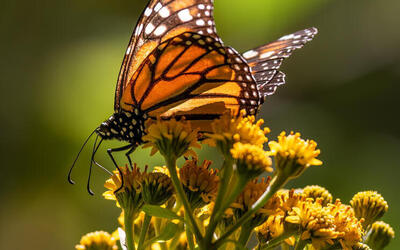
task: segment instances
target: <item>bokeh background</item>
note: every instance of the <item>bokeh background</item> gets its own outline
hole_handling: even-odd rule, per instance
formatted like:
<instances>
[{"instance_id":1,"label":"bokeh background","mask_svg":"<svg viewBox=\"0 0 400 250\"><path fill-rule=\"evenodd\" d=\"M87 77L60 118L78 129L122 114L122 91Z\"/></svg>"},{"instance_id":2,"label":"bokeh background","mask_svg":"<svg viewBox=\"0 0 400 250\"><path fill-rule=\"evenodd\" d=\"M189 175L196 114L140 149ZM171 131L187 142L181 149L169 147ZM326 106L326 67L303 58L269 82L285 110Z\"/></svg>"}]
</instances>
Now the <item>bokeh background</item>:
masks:
<instances>
[{"instance_id":1,"label":"bokeh background","mask_svg":"<svg viewBox=\"0 0 400 250\"><path fill-rule=\"evenodd\" d=\"M85 138L95 127L112 113L115 83L126 45L139 14L146 4L146 0L119 0L115 1L97 0L69 0L15 1L7 0L1 2L0 15L1 39L0 84L0 136L1 170L0 193L0 249L27 249L54 250L72 249L82 234L99 229L110 231L116 229L118 210L112 202L104 200L101 195L106 174L96 169L93 178L94 197L89 196L85 189L91 145L82 154L74 174L78 185L72 186L65 181L68 168ZM400 139L399 99L400 93L400 17L398 13L400 1L396 0L304 0L216 0L215 15L217 28L224 41L242 52L278 38L282 35L312 26L318 27L320 32L314 41L285 61L283 69L287 74L287 84L265 102L259 116L265 119L272 130L270 137L274 139L281 130L293 130L302 132L304 137L316 139L322 151L323 166L310 169L299 179L290 183L294 188L310 184L323 185L344 202L348 202L356 191L374 189L382 193L391 207L383 220L389 223L400 233L400 201L399 197ZM147 163L152 166L162 163L159 156L148 158L148 151L138 150L132 157L142 166ZM98 154L98 161L111 168L105 149L116 144L105 143ZM400 241L397 237L387 249L400 249Z\"/></svg>"}]
</instances>

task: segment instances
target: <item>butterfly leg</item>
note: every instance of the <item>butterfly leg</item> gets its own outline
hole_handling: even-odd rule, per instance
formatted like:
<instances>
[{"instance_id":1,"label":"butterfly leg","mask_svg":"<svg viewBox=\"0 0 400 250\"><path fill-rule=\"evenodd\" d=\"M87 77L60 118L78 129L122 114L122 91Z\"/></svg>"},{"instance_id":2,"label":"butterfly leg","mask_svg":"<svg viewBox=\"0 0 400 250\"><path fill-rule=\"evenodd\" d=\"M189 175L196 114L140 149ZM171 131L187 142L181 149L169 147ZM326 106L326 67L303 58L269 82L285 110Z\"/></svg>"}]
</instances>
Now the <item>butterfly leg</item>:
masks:
<instances>
[{"instance_id":1,"label":"butterfly leg","mask_svg":"<svg viewBox=\"0 0 400 250\"><path fill-rule=\"evenodd\" d=\"M116 190L113 192L115 193L121 190L124 185L123 175L121 170L117 163L116 162L112 154L112 152L117 152L126 150L131 148L133 146L130 144L119 148L109 149L107 149L107 152L110 157L112 161L116 167L121 177L121 186Z\"/></svg>"},{"instance_id":2,"label":"butterfly leg","mask_svg":"<svg viewBox=\"0 0 400 250\"><path fill-rule=\"evenodd\" d=\"M132 145L132 146L128 152L125 153L127 154L125 154L128 160L131 171L133 168L132 161L130 155L131 154L134 152L137 146L136 145Z\"/></svg>"}]
</instances>

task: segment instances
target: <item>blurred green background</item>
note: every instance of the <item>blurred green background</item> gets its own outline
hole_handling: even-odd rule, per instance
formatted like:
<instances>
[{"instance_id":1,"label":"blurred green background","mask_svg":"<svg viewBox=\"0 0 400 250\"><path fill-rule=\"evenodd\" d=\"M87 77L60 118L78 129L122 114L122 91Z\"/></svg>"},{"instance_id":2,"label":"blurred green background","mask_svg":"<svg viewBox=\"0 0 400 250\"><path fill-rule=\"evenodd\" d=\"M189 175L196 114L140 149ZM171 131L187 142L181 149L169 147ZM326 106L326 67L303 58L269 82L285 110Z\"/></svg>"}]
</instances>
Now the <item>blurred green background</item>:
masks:
<instances>
[{"instance_id":1,"label":"blurred green background","mask_svg":"<svg viewBox=\"0 0 400 250\"><path fill-rule=\"evenodd\" d=\"M72 249L84 233L99 229L111 231L117 227L116 218L119 212L113 203L102 198L103 184L107 176L96 168L93 178L94 197L89 196L85 189L90 150L89 145L80 158L74 176L78 185L72 186L66 182L67 171L84 139L98 124L112 114L115 83L124 52L133 27L147 1L130 0L108 1L104 0L12 1L1 2L0 19L1 35L1 61L0 150L2 159L0 193L0 249ZM270 137L274 139L281 130L293 130L302 132L304 137L316 139L322 151L323 166L310 169L299 179L290 184L296 188L309 184L323 185L347 203L357 191L372 189L378 190L386 199L391 207L383 219L400 232L400 199L398 199L400 170L400 120L399 116L400 76L400 15L400 0L338 0L334 1L324 0L216 0L215 18L219 33L225 42L242 52L295 31L312 26L319 28L320 32L314 41L285 61L283 69L287 74L287 84L264 104L260 115L272 130ZM159 156L148 159L148 151L139 150L132 156L139 164L162 164ZM98 161L108 167L112 167L105 150L116 143L105 143L98 154ZM388 249L400 249L400 240L395 239Z\"/></svg>"}]
</instances>

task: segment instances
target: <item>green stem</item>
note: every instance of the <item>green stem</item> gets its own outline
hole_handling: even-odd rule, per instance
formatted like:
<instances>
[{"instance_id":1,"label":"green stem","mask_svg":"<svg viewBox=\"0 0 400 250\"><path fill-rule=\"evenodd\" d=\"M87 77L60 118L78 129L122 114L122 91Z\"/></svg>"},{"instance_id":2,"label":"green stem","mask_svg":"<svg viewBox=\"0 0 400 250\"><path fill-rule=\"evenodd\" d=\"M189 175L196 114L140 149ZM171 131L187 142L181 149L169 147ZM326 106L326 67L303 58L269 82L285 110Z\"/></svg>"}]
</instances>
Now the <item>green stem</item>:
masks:
<instances>
[{"instance_id":1,"label":"green stem","mask_svg":"<svg viewBox=\"0 0 400 250\"><path fill-rule=\"evenodd\" d=\"M266 203L275 193L277 191L287 182L288 178L284 176L278 175L272 179L270 186L267 189L262 195L242 217L215 242L214 245L217 247L222 244L225 239L227 238L249 219L254 214L261 208L266 204Z\"/></svg>"},{"instance_id":2,"label":"green stem","mask_svg":"<svg viewBox=\"0 0 400 250\"><path fill-rule=\"evenodd\" d=\"M202 242L203 238L203 237L199 229L195 219L193 211L187 198L181 183L178 177L176 169L176 159L172 157L168 157L164 156L166 161L167 167L169 170L170 176L174 187L176 191L177 198L181 201L185 209L185 214L187 214L190 222L193 229L193 233L195 234L197 242Z\"/></svg>"},{"instance_id":3,"label":"green stem","mask_svg":"<svg viewBox=\"0 0 400 250\"><path fill-rule=\"evenodd\" d=\"M233 167L232 160L230 156L226 156L223 165L221 169L222 173L220 178L221 182L219 186L217 197L215 203L212 214L211 215L209 225L207 228L206 233L204 240L206 244L211 243L214 232L218 224L218 222L215 218L216 213L219 213L219 211L224 199L227 192L232 175L233 171Z\"/></svg>"},{"instance_id":4,"label":"green stem","mask_svg":"<svg viewBox=\"0 0 400 250\"><path fill-rule=\"evenodd\" d=\"M189 227L186 225L185 224L185 229L188 243L189 247L190 250L194 250L195 246L194 245L193 237L193 233L191 232ZM185 215L187 221L188 217L185 213Z\"/></svg>"},{"instance_id":5,"label":"green stem","mask_svg":"<svg viewBox=\"0 0 400 250\"><path fill-rule=\"evenodd\" d=\"M238 242L244 247L246 247L247 244L250 236L253 230L253 229L250 224L251 223L245 223L241 228L240 236ZM236 250L238 250L241 248L237 247L236 246Z\"/></svg>"},{"instance_id":6,"label":"green stem","mask_svg":"<svg viewBox=\"0 0 400 250\"><path fill-rule=\"evenodd\" d=\"M295 247L295 250L303 250L304 248L307 244L307 242L303 240L299 239Z\"/></svg>"},{"instance_id":7,"label":"green stem","mask_svg":"<svg viewBox=\"0 0 400 250\"><path fill-rule=\"evenodd\" d=\"M152 216L151 216L146 213L144 219L141 232L140 235L138 246L138 250L142 250L144 249L143 246L144 241L149 227Z\"/></svg>"},{"instance_id":8,"label":"green stem","mask_svg":"<svg viewBox=\"0 0 400 250\"><path fill-rule=\"evenodd\" d=\"M134 236L133 223L133 213L124 213L124 223L126 239L126 246L128 250L135 250Z\"/></svg>"}]
</instances>

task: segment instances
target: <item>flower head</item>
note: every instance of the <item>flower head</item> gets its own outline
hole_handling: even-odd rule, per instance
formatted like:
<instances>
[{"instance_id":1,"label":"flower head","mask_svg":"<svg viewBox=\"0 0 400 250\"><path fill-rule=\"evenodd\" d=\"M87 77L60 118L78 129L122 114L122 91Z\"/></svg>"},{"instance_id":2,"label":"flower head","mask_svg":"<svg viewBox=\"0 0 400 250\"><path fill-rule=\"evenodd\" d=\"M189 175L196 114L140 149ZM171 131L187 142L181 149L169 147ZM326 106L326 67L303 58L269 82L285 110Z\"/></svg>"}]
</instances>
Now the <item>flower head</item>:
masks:
<instances>
[{"instance_id":1,"label":"flower head","mask_svg":"<svg viewBox=\"0 0 400 250\"><path fill-rule=\"evenodd\" d=\"M211 161L204 161L199 167L196 159L191 160L187 160L184 165L179 171L179 177L183 185L184 190L193 208L200 208L209 203L215 198L218 189L219 179L218 175L216 170L210 169Z\"/></svg>"},{"instance_id":2,"label":"flower head","mask_svg":"<svg viewBox=\"0 0 400 250\"><path fill-rule=\"evenodd\" d=\"M269 241L274 238L278 237L284 233L284 223L285 219L284 215L280 214L275 214L277 215L272 215L268 217L266 221L263 224L256 228L257 235L258 239L261 243L265 243Z\"/></svg>"},{"instance_id":3,"label":"flower head","mask_svg":"<svg viewBox=\"0 0 400 250\"><path fill-rule=\"evenodd\" d=\"M334 218L334 224L336 228L336 231L340 232L341 234L339 238L339 241L343 249L350 249L363 239L362 238L364 231L361 223L364 220L358 220L355 215L354 210L348 205L342 204L339 199L333 204L328 204L327 208L329 212Z\"/></svg>"},{"instance_id":4,"label":"flower head","mask_svg":"<svg viewBox=\"0 0 400 250\"><path fill-rule=\"evenodd\" d=\"M233 116L229 113L225 113L220 119L213 121L212 126L212 133L207 133L205 142L212 146L218 146L223 153L229 154L229 150L235 142L248 143L262 148L264 143L268 141L267 137L265 135L270 132L269 128L261 128L264 122L262 119L261 119L256 122L255 116L250 116L244 117L245 113L242 111L238 117Z\"/></svg>"},{"instance_id":5,"label":"flower head","mask_svg":"<svg viewBox=\"0 0 400 250\"><path fill-rule=\"evenodd\" d=\"M142 180L141 182L143 199L145 203L153 205L161 205L165 203L172 195L174 190L173 187L172 182L169 176L163 173L158 172L154 172L148 173L146 172L142 174Z\"/></svg>"},{"instance_id":6,"label":"flower head","mask_svg":"<svg viewBox=\"0 0 400 250\"><path fill-rule=\"evenodd\" d=\"M237 220L246 213L252 206L261 196L265 191L268 187L270 182L270 178L267 179L263 178L259 182L258 179L248 182L244 189L241 193L231 205L233 209L234 215ZM269 214L270 209L269 205L272 205L267 202L264 206L255 213L250 221L252 227L260 226L267 218Z\"/></svg>"},{"instance_id":7,"label":"flower head","mask_svg":"<svg viewBox=\"0 0 400 250\"><path fill-rule=\"evenodd\" d=\"M172 156L178 158L185 154L190 154L195 155L194 151L189 148L194 147L201 148L197 141L198 129L192 129L190 122L183 120L178 121L174 119L168 120L164 120L158 119L157 121L152 123L148 125L148 129L147 134L143 136L143 140L147 142L143 147L152 147L151 155L155 154L158 150L164 156Z\"/></svg>"},{"instance_id":8,"label":"flower head","mask_svg":"<svg viewBox=\"0 0 400 250\"><path fill-rule=\"evenodd\" d=\"M335 244L333 240L341 236L343 234L335 230L334 220L334 216L330 214L328 210L322 206L321 202L315 202L309 199L308 200L300 202L297 206L292 208L288 215L284 220L289 223L298 225L301 231L301 240L310 240L314 248L318 249Z\"/></svg>"},{"instance_id":9,"label":"flower head","mask_svg":"<svg viewBox=\"0 0 400 250\"><path fill-rule=\"evenodd\" d=\"M366 191L364 192L360 192L354 195L350 203L354 210L357 218L364 218L364 224L363 222L364 228L381 218L388 209L388 204L380 194L374 191Z\"/></svg>"},{"instance_id":10,"label":"flower head","mask_svg":"<svg viewBox=\"0 0 400 250\"><path fill-rule=\"evenodd\" d=\"M95 231L97 232L92 232L85 235L81 238L80 243L80 244L75 246L75 250L116 250L119 248L116 244L116 239L113 238L109 233L102 231Z\"/></svg>"},{"instance_id":11,"label":"flower head","mask_svg":"<svg viewBox=\"0 0 400 250\"><path fill-rule=\"evenodd\" d=\"M384 249L390 242L394 237L395 233L392 227L388 224L382 221L377 221L372 224L372 225L367 235L366 243L373 249Z\"/></svg>"},{"instance_id":12,"label":"flower head","mask_svg":"<svg viewBox=\"0 0 400 250\"><path fill-rule=\"evenodd\" d=\"M315 200L319 198L323 199L322 200L322 205L325 206L329 203L331 203L333 198L332 197L332 196L328 190L320 186L316 185L311 185L303 188L303 190L302 190L304 195L309 198L313 198Z\"/></svg>"},{"instance_id":13,"label":"flower head","mask_svg":"<svg viewBox=\"0 0 400 250\"><path fill-rule=\"evenodd\" d=\"M276 166L278 173L289 178L295 178L299 176L304 170L310 166L315 165L321 165L322 162L315 158L320 154L320 150L315 149L317 145L315 141L311 140L306 141L300 138L300 133L295 133L291 132L288 136L284 131L278 137L278 142L274 141L269 142L269 146L271 150L271 155L275 155Z\"/></svg>"},{"instance_id":14,"label":"flower head","mask_svg":"<svg viewBox=\"0 0 400 250\"><path fill-rule=\"evenodd\" d=\"M129 167L119 167L122 173L122 177L118 170L113 171L113 176L107 180L104 186L109 190L103 193L103 195L106 199L113 200L117 200L117 206L120 206L125 212L130 213L134 213L139 211L143 204L142 194L141 189L141 184L142 174L136 164L131 171ZM121 189L119 189L122 184L123 179L123 185Z\"/></svg>"},{"instance_id":15,"label":"flower head","mask_svg":"<svg viewBox=\"0 0 400 250\"><path fill-rule=\"evenodd\" d=\"M233 145L233 147L230 151L233 159L235 159L238 172L239 175L247 175L251 178L255 177L264 172L264 171L271 172L273 171L272 167L272 161L267 152L262 149L261 147L249 144L245 144L238 142Z\"/></svg>"}]
</instances>

